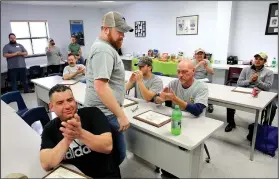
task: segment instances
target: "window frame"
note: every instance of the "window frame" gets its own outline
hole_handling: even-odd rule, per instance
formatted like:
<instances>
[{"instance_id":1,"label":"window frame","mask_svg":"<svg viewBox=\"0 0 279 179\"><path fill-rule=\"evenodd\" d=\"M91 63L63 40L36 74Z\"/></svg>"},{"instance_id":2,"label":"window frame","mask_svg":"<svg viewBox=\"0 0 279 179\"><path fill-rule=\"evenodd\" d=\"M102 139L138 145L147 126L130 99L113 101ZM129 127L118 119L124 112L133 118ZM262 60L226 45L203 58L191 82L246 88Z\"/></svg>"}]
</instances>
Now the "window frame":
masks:
<instances>
[{"instance_id":1,"label":"window frame","mask_svg":"<svg viewBox=\"0 0 279 179\"><path fill-rule=\"evenodd\" d=\"M10 22L10 26L12 22L27 22L28 26L29 33L29 37L21 38L15 38L18 40L30 40L31 44L32 52L32 54L27 54L29 55L24 58L28 58L37 57L46 56L46 54L45 53L41 54L34 54L33 41L31 40L36 39L47 39L47 41L49 40L48 27L47 21L45 20L11 20ZM42 37L31 37L30 21L31 22L44 22L45 26L46 36Z\"/></svg>"}]
</instances>

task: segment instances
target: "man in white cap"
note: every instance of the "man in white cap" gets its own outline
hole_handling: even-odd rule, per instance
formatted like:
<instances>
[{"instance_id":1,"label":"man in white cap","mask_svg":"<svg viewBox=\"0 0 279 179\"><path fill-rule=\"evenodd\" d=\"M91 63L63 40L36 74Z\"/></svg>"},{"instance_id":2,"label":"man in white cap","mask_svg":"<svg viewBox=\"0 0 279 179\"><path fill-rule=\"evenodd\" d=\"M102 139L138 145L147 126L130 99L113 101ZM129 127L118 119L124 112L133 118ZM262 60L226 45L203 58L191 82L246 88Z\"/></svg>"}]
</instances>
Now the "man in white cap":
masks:
<instances>
[{"instance_id":1,"label":"man in white cap","mask_svg":"<svg viewBox=\"0 0 279 179\"><path fill-rule=\"evenodd\" d=\"M60 63L62 59L62 55L59 48L56 46L54 40L51 38L50 37L48 47L45 48L46 55L47 57L47 70L48 74L55 73L59 73L60 71Z\"/></svg>"},{"instance_id":2,"label":"man in white cap","mask_svg":"<svg viewBox=\"0 0 279 179\"><path fill-rule=\"evenodd\" d=\"M125 71L123 63L118 53L118 49L120 49L122 45L124 37L124 33L133 31L132 27L127 25L124 17L119 12L109 12L103 16L100 36L95 41L91 47L87 62L86 81L86 93L84 105L88 107L92 106L97 107L105 114L112 128L112 132L116 139L116 147L119 153L119 163L120 165L125 158L126 154L126 149L123 131L128 129L130 125L129 121L122 108L125 94Z\"/></svg>"},{"instance_id":3,"label":"man in white cap","mask_svg":"<svg viewBox=\"0 0 279 179\"><path fill-rule=\"evenodd\" d=\"M273 71L264 67L264 65L269 57L264 53L262 52L255 55L254 56L254 62L252 66L244 68L241 72L241 73L237 82L237 85L241 87L253 88L256 87L264 91L268 91L271 89L273 81L274 76ZM227 120L228 124L225 129L225 132L229 132L233 130L232 129L236 127L234 119L235 110L233 109L227 108ZM269 121L269 125L271 125L275 115L277 107L275 102L272 103L272 104L270 120Z\"/></svg>"},{"instance_id":4,"label":"man in white cap","mask_svg":"<svg viewBox=\"0 0 279 179\"><path fill-rule=\"evenodd\" d=\"M208 74L213 75L214 73L214 71L211 65L210 61L205 58L205 52L202 48L198 48L195 52L194 56L193 63L195 67L195 73L194 75L195 79L201 79L208 78ZM208 112L211 113L212 113L214 109L212 104L209 104L208 107Z\"/></svg>"}]
</instances>

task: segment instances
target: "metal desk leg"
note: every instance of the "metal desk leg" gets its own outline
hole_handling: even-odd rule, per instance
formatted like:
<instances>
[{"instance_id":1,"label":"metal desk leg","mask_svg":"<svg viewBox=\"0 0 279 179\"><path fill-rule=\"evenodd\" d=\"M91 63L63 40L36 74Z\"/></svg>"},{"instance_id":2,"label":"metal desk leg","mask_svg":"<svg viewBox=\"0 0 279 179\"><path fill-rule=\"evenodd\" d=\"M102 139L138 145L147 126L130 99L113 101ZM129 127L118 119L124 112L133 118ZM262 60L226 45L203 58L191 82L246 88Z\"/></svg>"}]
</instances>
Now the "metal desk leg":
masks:
<instances>
[{"instance_id":1,"label":"metal desk leg","mask_svg":"<svg viewBox=\"0 0 279 179\"><path fill-rule=\"evenodd\" d=\"M255 145L257 130L259 118L259 110L256 110L256 114L255 118L254 129L253 133L252 144L250 154L250 160L253 161L254 159L254 153Z\"/></svg>"},{"instance_id":2,"label":"metal desk leg","mask_svg":"<svg viewBox=\"0 0 279 179\"><path fill-rule=\"evenodd\" d=\"M266 121L268 121L269 122L271 114L272 104L272 102L268 105L267 110Z\"/></svg>"}]
</instances>

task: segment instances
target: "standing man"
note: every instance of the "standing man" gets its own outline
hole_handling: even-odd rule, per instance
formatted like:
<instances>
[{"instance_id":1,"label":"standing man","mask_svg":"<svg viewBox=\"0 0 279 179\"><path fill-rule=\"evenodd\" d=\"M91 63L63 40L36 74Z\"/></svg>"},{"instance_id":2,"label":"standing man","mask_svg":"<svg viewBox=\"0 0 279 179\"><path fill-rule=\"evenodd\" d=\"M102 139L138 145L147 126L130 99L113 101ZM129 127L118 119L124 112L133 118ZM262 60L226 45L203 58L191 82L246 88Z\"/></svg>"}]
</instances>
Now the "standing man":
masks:
<instances>
[{"instance_id":1,"label":"standing man","mask_svg":"<svg viewBox=\"0 0 279 179\"><path fill-rule=\"evenodd\" d=\"M256 87L264 91L268 91L271 89L273 82L274 75L272 71L272 70L265 68L264 64L265 64L268 58L268 56L264 53L262 52L255 55L254 56L254 63L252 66L244 68L241 72L241 73L237 82L237 86L249 88L252 88ZM233 109L227 108L227 120L228 124L225 129L225 132L229 132L233 130L232 129L236 127L235 120L234 121L235 110ZM271 125L273 120L276 113L277 107L275 101L273 101L272 104L270 120L269 125Z\"/></svg>"},{"instance_id":2,"label":"standing man","mask_svg":"<svg viewBox=\"0 0 279 179\"><path fill-rule=\"evenodd\" d=\"M29 88L27 81L26 68L25 58L28 54L24 46L16 42L16 38L15 34L11 33L9 35L9 39L10 43L4 46L3 51L3 56L7 59L8 69L8 75L11 81L12 88L12 92L17 90L17 78L20 77L20 79L24 87L24 93L31 93L35 91L30 89Z\"/></svg>"},{"instance_id":3,"label":"standing man","mask_svg":"<svg viewBox=\"0 0 279 179\"><path fill-rule=\"evenodd\" d=\"M56 46L54 40L50 38L49 41L49 46L45 49L47 57L48 64L47 69L47 73L50 74L55 73L59 73L60 71L60 63L62 59L62 55L59 48Z\"/></svg>"},{"instance_id":4,"label":"standing man","mask_svg":"<svg viewBox=\"0 0 279 179\"><path fill-rule=\"evenodd\" d=\"M154 99L155 95L163 90L163 81L157 76L152 73L152 60L151 58L146 56L147 57L141 57L138 64L139 70L133 73L132 74L129 80L126 84L126 91L130 90L131 88L135 87L135 97L141 99L143 99L149 102L151 101L154 102Z\"/></svg>"},{"instance_id":5,"label":"standing man","mask_svg":"<svg viewBox=\"0 0 279 179\"><path fill-rule=\"evenodd\" d=\"M106 115L116 139L117 144L116 148L119 153L120 165L125 158L126 154L126 149L124 137L122 131L128 129L130 125L129 121L122 108L125 94L125 71L123 63L117 51L121 48L123 41L125 32L133 31L132 27L128 26L125 21L125 19L119 12L109 12L103 16L100 36L95 41L91 47L91 49L87 63L86 76L86 86L85 106L88 107L92 106L97 107Z\"/></svg>"},{"instance_id":6,"label":"standing man","mask_svg":"<svg viewBox=\"0 0 279 179\"><path fill-rule=\"evenodd\" d=\"M80 61L84 61L83 57L82 56L82 51L80 46L77 42L77 40L76 36L72 35L71 40L71 42L68 47L68 54L71 53L78 57L78 58Z\"/></svg>"}]
</instances>

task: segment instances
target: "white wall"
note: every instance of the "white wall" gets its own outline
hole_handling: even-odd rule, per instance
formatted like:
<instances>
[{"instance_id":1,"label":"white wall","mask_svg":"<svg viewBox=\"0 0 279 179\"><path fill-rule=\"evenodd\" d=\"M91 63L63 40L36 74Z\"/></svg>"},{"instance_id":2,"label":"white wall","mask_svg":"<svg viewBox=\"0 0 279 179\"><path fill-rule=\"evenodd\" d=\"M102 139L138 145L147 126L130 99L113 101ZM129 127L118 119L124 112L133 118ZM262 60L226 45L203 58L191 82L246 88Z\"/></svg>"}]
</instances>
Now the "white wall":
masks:
<instances>
[{"instance_id":1,"label":"white wall","mask_svg":"<svg viewBox=\"0 0 279 179\"><path fill-rule=\"evenodd\" d=\"M102 14L100 13L100 9L89 7L91 8L79 7L48 6L28 5L23 5L5 4L1 3L1 49L9 42L8 38L8 34L11 33L10 20L48 20L49 33L50 37L54 39L57 45L61 50L62 54L66 57L68 44L70 43L70 27L69 20L83 20L84 26L85 44L82 48L84 58L88 55L91 45L96 38L99 34L100 30ZM45 56L41 57L27 58L26 61L27 65L30 64L38 64L47 61ZM6 59L2 57L1 53L1 71L5 70L7 67Z\"/></svg>"},{"instance_id":2,"label":"white wall","mask_svg":"<svg viewBox=\"0 0 279 179\"><path fill-rule=\"evenodd\" d=\"M146 21L147 25L146 27L147 35L146 37L135 37L134 33L127 33L123 45L123 52L125 53L142 52L147 53L148 49L153 49L155 48L160 50L160 52L177 53L179 48L188 56L192 56L195 49L201 47L210 52L215 52L215 46L214 39L216 35L215 31L216 27L217 9L217 1L207 2L182 1L178 2L154 2L142 2L123 8L114 9L123 14L126 19L128 24L134 27L134 21ZM176 17L182 16L186 16L188 15L199 15L199 20L198 35L176 35ZM102 9L103 14L113 9Z\"/></svg>"},{"instance_id":3,"label":"white wall","mask_svg":"<svg viewBox=\"0 0 279 179\"><path fill-rule=\"evenodd\" d=\"M239 59L246 60L253 59L254 54L262 51L267 53L269 57L269 62L274 58L272 57L277 57L278 61L278 35L265 35L265 30L269 7L269 4L275 1L266 1L268 2L262 1L237 1L236 4L235 15L233 23L233 32L231 40L231 55L237 55Z\"/></svg>"}]
</instances>

